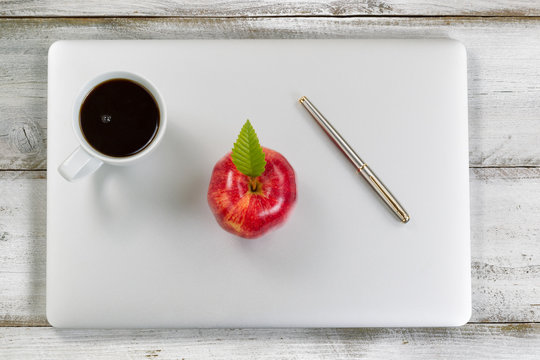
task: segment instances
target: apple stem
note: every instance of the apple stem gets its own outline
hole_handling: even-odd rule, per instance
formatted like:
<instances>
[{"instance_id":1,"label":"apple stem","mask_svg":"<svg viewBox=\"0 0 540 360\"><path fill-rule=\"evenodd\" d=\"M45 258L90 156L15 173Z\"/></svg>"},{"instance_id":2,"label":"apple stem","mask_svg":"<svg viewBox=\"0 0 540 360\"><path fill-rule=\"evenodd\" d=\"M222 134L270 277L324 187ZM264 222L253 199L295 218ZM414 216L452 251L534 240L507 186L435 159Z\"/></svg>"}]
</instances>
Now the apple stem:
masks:
<instances>
[{"instance_id":1,"label":"apple stem","mask_svg":"<svg viewBox=\"0 0 540 360\"><path fill-rule=\"evenodd\" d=\"M256 179L256 177L250 177L249 185L251 192L257 192L258 188L258 183Z\"/></svg>"}]
</instances>

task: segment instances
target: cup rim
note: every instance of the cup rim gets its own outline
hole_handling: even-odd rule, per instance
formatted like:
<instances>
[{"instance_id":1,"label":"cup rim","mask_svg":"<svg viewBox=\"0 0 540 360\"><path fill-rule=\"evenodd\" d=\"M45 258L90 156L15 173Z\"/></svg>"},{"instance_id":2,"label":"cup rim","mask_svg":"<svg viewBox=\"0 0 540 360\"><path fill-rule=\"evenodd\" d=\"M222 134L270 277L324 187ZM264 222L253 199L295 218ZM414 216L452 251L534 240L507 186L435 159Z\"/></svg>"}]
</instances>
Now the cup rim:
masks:
<instances>
[{"instance_id":1,"label":"cup rim","mask_svg":"<svg viewBox=\"0 0 540 360\"><path fill-rule=\"evenodd\" d=\"M72 126L76 136L82 148L91 155L108 164L118 165L130 163L140 158L145 156L153 150L154 150L163 137L167 124L167 110L162 95L154 84L146 78L136 73L125 71L108 71L95 76L90 80L86 82L79 92L75 100L73 109ZM160 111L160 121L158 130L152 141L142 150L132 155L124 157L114 157L101 153L89 144L83 134L80 125L80 109L84 101L90 92L98 85L104 82L113 79L126 79L135 82L145 88L154 98Z\"/></svg>"}]
</instances>

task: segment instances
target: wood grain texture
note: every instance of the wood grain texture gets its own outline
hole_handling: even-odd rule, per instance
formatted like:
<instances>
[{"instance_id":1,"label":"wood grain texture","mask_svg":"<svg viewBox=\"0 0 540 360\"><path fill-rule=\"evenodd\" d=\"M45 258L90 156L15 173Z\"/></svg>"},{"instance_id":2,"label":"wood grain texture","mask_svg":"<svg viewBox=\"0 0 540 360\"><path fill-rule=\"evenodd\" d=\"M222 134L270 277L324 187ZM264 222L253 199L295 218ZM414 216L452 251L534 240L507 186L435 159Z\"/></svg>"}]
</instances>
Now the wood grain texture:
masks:
<instances>
[{"instance_id":1,"label":"wood grain texture","mask_svg":"<svg viewBox=\"0 0 540 360\"><path fill-rule=\"evenodd\" d=\"M540 16L540 3L535 0L486 0L464 1L430 0L266 0L251 1L245 0L202 1L194 0L148 0L142 1L118 0L104 4L102 0L57 0L53 2L46 2L38 0L21 0L17 1L3 1L0 16L134 16L157 16L206 17L303 16L358 16L367 15L371 16L382 15L447 15L512 16Z\"/></svg>"},{"instance_id":2,"label":"wood grain texture","mask_svg":"<svg viewBox=\"0 0 540 360\"><path fill-rule=\"evenodd\" d=\"M469 18L281 18L232 19L6 19L0 20L0 162L0 169L46 169L46 101L47 51L52 41L60 39L178 39L211 38L417 38L449 37L462 41L468 49L469 74L470 162L472 167L540 166L540 49L540 21L532 19L498 18L493 19Z\"/></svg>"},{"instance_id":3,"label":"wood grain texture","mask_svg":"<svg viewBox=\"0 0 540 360\"><path fill-rule=\"evenodd\" d=\"M522 321L540 321L540 199L538 195L540 188L540 168L529 169L523 168L513 169L471 169L470 173L472 269L473 301L473 314L472 321L489 322Z\"/></svg>"},{"instance_id":4,"label":"wood grain texture","mask_svg":"<svg viewBox=\"0 0 540 360\"><path fill-rule=\"evenodd\" d=\"M531 322L540 321L540 213L540 199L537 194L540 187L540 168L524 168L502 169L487 168L483 169L471 169L471 200L473 311L472 322ZM45 311L45 231L46 221L44 172L5 172L0 172L0 326L46 326Z\"/></svg>"},{"instance_id":5,"label":"wood grain texture","mask_svg":"<svg viewBox=\"0 0 540 360\"><path fill-rule=\"evenodd\" d=\"M471 232L472 238L473 322L527 322L508 324L472 324L456 329L336 329L200 330L65 330L3 326L48 326L45 316L45 267L46 173L42 171L0 171L0 359L191 359L195 358L236 359L354 359L361 358L384 359L537 359L540 352L540 323L540 309L540 168L475 168L480 167L536 167L540 166L540 3L536 0L480 0L471 2L438 0L239 0L149 0L143 1L121 0L105 3L100 0L70 1L0 0L0 170L46 170L46 67L48 46L57 39L290 38L383 38L450 37L461 41L468 47L471 184ZM477 16L515 16L520 18L471 18ZM55 17L137 17L133 18L42 18ZM407 16L445 16L441 18L402 17Z\"/></svg>"},{"instance_id":6,"label":"wood grain texture","mask_svg":"<svg viewBox=\"0 0 540 360\"><path fill-rule=\"evenodd\" d=\"M20 172L2 171L0 175L0 326L14 324L45 325L45 272L46 250L46 173L42 171L26 171Z\"/></svg>"},{"instance_id":7,"label":"wood grain texture","mask_svg":"<svg viewBox=\"0 0 540 360\"><path fill-rule=\"evenodd\" d=\"M471 324L460 328L432 329L225 329L199 330L61 330L49 328L0 328L0 358L9 359L73 360L78 359L220 359L357 359L361 358L378 359L469 359L488 358L492 360L505 359L536 360L540 351L540 324L483 325Z\"/></svg>"}]
</instances>

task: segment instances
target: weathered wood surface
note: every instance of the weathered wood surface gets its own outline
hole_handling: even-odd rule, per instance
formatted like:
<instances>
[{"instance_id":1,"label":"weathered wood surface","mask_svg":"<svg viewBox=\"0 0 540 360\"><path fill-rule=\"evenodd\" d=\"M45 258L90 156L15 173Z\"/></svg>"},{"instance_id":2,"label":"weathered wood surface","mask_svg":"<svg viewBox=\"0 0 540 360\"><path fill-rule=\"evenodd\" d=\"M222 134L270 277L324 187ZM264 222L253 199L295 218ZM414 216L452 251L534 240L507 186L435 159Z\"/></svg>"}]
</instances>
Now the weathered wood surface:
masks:
<instances>
[{"instance_id":1,"label":"weathered wood surface","mask_svg":"<svg viewBox=\"0 0 540 360\"><path fill-rule=\"evenodd\" d=\"M473 314L471 322L540 322L540 221L540 199L537 194L540 187L540 168L520 168L502 169L487 168L483 169L471 169L471 199ZM40 326L47 325L45 317L45 274L46 188L45 173L40 171L10 172L0 171L0 326Z\"/></svg>"},{"instance_id":2,"label":"weathered wood surface","mask_svg":"<svg viewBox=\"0 0 540 360\"><path fill-rule=\"evenodd\" d=\"M45 314L45 272L46 250L46 171L1 171L0 176L0 326L24 325L46 325Z\"/></svg>"},{"instance_id":3,"label":"weathered wood surface","mask_svg":"<svg viewBox=\"0 0 540 360\"><path fill-rule=\"evenodd\" d=\"M473 314L472 321L491 322L526 321L540 321L540 195L540 168L517 168L513 169L471 169L470 173L472 269L473 301Z\"/></svg>"},{"instance_id":4,"label":"weathered wood surface","mask_svg":"<svg viewBox=\"0 0 540 360\"><path fill-rule=\"evenodd\" d=\"M536 0L481 0L472 2L436 0L314 0L208 1L186 0L114 1L105 4L100 0L44 2L36 0L0 1L0 170L25 170L21 171L0 171L0 359L85 359L152 358L175 359L207 358L226 359L290 358L301 359L343 358L456 359L537 359L540 351L540 142L540 2ZM384 38L450 37L462 41L468 49L469 75L472 267L473 289L473 322L516 322L511 324L472 324L456 329L312 329L224 330L61 330L23 326L48 326L45 316L45 286L46 172L46 163L46 66L48 46L57 39L170 39L213 38ZM59 18L71 16L108 18ZM406 15L443 17L401 17Z\"/></svg>"},{"instance_id":5,"label":"weathered wood surface","mask_svg":"<svg viewBox=\"0 0 540 360\"><path fill-rule=\"evenodd\" d=\"M0 19L0 127L0 169L46 169L46 97L47 51L50 44L56 39L119 39L248 38L333 38L390 37L407 38L430 37L450 37L461 41L467 46L469 67L470 162L473 167L497 166L540 166L540 32L540 21L532 19L498 18L494 19L472 18L261 18L255 19Z\"/></svg>"},{"instance_id":6,"label":"weathered wood surface","mask_svg":"<svg viewBox=\"0 0 540 360\"><path fill-rule=\"evenodd\" d=\"M376 359L449 359L453 360L487 358L492 360L503 359L537 360L540 352L540 324L515 324L503 325L472 324L459 328L433 329L229 329L195 330L60 330L49 328L0 328L0 359L11 359L71 360L80 359L228 359L311 359L357 359L361 358Z\"/></svg>"},{"instance_id":7,"label":"weathered wood surface","mask_svg":"<svg viewBox=\"0 0 540 360\"><path fill-rule=\"evenodd\" d=\"M57 0L52 2L37 0L21 0L17 1L4 1L0 10L0 16L133 16L154 16L213 17L224 16L228 17L281 16L316 16L409 15L462 15L493 16L540 16L540 3L536 0L486 0L464 1L431 0L271 0L246 1L242 0L205 1L195 0L147 0L143 1L117 0L105 4L100 0Z\"/></svg>"}]
</instances>

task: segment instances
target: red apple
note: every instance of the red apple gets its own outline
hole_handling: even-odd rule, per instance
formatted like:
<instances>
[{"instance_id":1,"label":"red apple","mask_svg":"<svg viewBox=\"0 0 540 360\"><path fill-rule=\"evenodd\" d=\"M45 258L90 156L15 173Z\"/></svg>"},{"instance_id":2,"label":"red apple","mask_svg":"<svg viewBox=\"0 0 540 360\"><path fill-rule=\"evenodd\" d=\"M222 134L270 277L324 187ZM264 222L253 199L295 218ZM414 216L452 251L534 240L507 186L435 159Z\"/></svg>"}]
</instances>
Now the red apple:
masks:
<instances>
[{"instance_id":1,"label":"red apple","mask_svg":"<svg viewBox=\"0 0 540 360\"><path fill-rule=\"evenodd\" d=\"M284 222L291 210L296 200L296 187L294 170L287 160L278 152L263 147L262 149L265 155L266 165L264 172L259 176L253 179L237 170L229 153L217 162L214 168L210 182L207 196L209 205L221 227L227 231L244 238L255 238L260 236Z\"/></svg>"}]
</instances>

